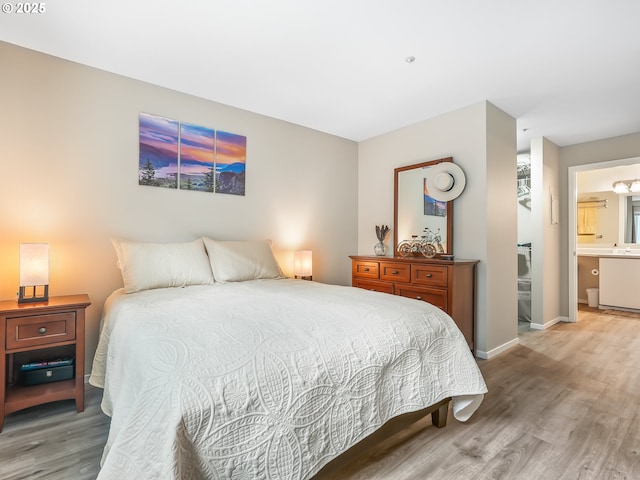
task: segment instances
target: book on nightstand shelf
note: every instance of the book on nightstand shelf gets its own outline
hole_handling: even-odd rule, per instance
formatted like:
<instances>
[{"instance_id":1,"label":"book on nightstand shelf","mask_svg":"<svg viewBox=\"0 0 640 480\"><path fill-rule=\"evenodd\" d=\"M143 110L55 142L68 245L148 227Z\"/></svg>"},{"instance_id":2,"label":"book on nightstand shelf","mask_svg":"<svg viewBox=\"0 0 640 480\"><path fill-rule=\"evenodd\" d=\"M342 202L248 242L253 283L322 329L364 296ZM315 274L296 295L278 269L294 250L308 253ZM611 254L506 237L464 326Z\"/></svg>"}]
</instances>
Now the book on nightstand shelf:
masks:
<instances>
[{"instance_id":1,"label":"book on nightstand shelf","mask_svg":"<svg viewBox=\"0 0 640 480\"><path fill-rule=\"evenodd\" d=\"M32 362L30 363L22 364L20 368L21 371L29 371L48 368L73 365L74 361L74 357L66 357L68 358L63 358L47 361Z\"/></svg>"}]
</instances>

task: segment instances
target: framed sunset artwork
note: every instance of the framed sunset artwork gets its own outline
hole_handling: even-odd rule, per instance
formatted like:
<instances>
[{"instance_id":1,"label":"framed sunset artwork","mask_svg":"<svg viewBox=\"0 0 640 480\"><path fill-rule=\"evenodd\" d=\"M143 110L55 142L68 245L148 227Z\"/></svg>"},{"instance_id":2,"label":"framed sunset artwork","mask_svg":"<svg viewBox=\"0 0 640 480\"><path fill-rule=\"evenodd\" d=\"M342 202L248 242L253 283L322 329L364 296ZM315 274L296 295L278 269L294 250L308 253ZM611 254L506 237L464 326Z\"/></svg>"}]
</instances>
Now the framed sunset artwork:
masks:
<instances>
[{"instance_id":1,"label":"framed sunset artwork","mask_svg":"<svg viewBox=\"0 0 640 480\"><path fill-rule=\"evenodd\" d=\"M215 131L215 130L208 128L184 123L180 123L180 189L211 192L214 192Z\"/></svg>"},{"instance_id":2,"label":"framed sunset artwork","mask_svg":"<svg viewBox=\"0 0 640 480\"><path fill-rule=\"evenodd\" d=\"M179 122L170 119L141 112L139 122L139 164L138 177L140 185L152 186L168 188L177 188L178 170L178 148Z\"/></svg>"},{"instance_id":3,"label":"framed sunset artwork","mask_svg":"<svg viewBox=\"0 0 640 480\"><path fill-rule=\"evenodd\" d=\"M246 150L247 140L245 136L213 129L145 113L139 113L139 144L138 177L140 185L245 196Z\"/></svg>"},{"instance_id":4,"label":"framed sunset artwork","mask_svg":"<svg viewBox=\"0 0 640 480\"><path fill-rule=\"evenodd\" d=\"M216 131L216 146L215 167L216 173L215 192L220 193L238 195L245 195L245 178L246 156L246 137L231 133L220 131Z\"/></svg>"}]
</instances>

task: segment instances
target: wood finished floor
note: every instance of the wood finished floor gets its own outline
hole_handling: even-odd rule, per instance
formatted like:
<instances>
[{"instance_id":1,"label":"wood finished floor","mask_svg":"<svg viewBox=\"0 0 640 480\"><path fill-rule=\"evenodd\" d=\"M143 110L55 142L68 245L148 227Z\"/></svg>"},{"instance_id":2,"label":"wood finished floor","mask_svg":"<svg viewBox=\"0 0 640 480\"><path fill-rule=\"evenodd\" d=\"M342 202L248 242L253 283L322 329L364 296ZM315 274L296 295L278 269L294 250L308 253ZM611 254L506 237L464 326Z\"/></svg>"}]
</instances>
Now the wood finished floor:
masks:
<instances>
[{"instance_id":1,"label":"wood finished floor","mask_svg":"<svg viewBox=\"0 0 640 480\"><path fill-rule=\"evenodd\" d=\"M573 479L640 479L640 325L640 318L598 314L597 310L585 308L580 312L578 324L558 324L545 331L521 331L520 345L490 360L478 362L490 389L483 403L469 422L464 424L450 418L447 428L435 429L428 417L381 443L376 448L325 479L466 479L564 480ZM32 479L76 480L95 479L109 424L99 407L101 391L88 386L85 412L77 415L72 401L59 402L18 412L7 417L4 430L0 435L0 480Z\"/></svg>"}]
</instances>

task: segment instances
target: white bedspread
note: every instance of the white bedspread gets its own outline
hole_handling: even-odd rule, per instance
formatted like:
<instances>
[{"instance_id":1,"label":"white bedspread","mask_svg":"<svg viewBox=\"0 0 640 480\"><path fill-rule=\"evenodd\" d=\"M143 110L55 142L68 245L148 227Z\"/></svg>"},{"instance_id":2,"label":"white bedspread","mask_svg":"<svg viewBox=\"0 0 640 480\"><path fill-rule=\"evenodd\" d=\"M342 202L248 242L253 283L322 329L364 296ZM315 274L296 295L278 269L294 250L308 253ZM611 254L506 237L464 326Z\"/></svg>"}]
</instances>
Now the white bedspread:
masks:
<instances>
[{"instance_id":1,"label":"white bedspread","mask_svg":"<svg viewBox=\"0 0 640 480\"><path fill-rule=\"evenodd\" d=\"M425 302L353 288L286 279L151 290L128 295L116 290L105 303L102 331L89 383L104 389L102 408L113 419L98 479L233 479L238 478L305 479L394 416L426 407L451 396L455 418L466 420L477 409L487 388L462 334L446 314Z\"/></svg>"}]
</instances>

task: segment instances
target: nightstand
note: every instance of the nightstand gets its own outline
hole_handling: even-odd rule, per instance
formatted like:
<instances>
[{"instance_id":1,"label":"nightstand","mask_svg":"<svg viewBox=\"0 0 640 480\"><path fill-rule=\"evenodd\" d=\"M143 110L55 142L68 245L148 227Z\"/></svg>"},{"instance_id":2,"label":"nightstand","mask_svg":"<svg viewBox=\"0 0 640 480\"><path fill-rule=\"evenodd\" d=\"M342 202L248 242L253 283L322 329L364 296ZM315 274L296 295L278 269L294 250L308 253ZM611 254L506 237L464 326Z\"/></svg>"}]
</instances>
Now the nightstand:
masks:
<instances>
[{"instance_id":1,"label":"nightstand","mask_svg":"<svg viewBox=\"0 0 640 480\"><path fill-rule=\"evenodd\" d=\"M18 304L17 300L0 301L0 433L3 427L5 416L15 411L50 402L74 398L77 412L84 411L84 365L85 309L91 304L87 294L50 297L47 303ZM56 372L55 367L46 367L40 374L51 377L35 385L25 386L25 372L21 371L21 366L29 363L60 359L73 357L75 370L69 379L54 381Z\"/></svg>"}]
</instances>

